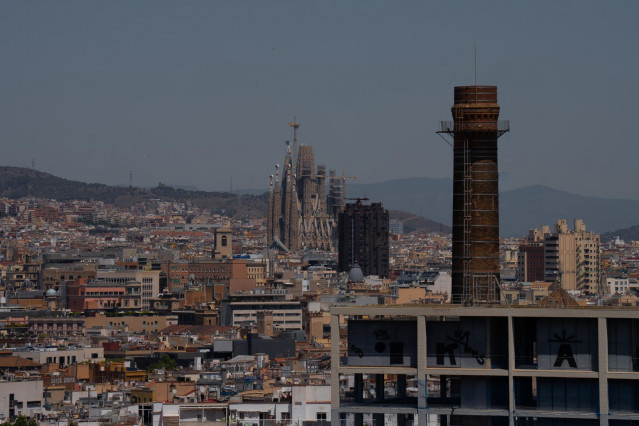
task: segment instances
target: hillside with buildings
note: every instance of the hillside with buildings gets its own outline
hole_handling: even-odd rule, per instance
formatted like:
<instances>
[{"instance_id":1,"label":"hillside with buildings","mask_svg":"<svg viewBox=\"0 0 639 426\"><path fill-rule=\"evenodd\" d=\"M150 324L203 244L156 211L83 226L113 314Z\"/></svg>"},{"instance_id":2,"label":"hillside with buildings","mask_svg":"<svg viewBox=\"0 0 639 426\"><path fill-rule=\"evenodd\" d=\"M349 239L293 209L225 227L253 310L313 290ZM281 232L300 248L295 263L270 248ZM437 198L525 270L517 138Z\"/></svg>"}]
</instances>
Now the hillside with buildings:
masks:
<instances>
[{"instance_id":1,"label":"hillside with buildings","mask_svg":"<svg viewBox=\"0 0 639 426\"><path fill-rule=\"evenodd\" d=\"M639 241L639 225L635 225L627 228L622 229L618 229L601 235L602 241L610 241L614 240L618 238L623 241Z\"/></svg>"},{"instance_id":2,"label":"hillside with buildings","mask_svg":"<svg viewBox=\"0 0 639 426\"><path fill-rule=\"evenodd\" d=\"M389 212L391 221L398 221L403 223L403 229L404 233L416 232L429 233L450 234L451 230L451 227L435 221L428 219L427 218L403 211L395 210L390 210Z\"/></svg>"},{"instance_id":3,"label":"hillside with buildings","mask_svg":"<svg viewBox=\"0 0 639 426\"><path fill-rule=\"evenodd\" d=\"M120 207L129 207L146 200L158 200L176 202L189 202L196 207L210 210L231 216L239 212L239 217L262 217L267 215L267 194L258 195L244 194L230 194L226 192L212 192L182 189L163 184L153 188L114 186L96 183L87 183L65 179L43 172L27 168L2 166L0 170L0 196L15 199L29 197L52 199L59 201L81 200L102 202ZM450 227L439 222L406 211L394 210L390 212L391 219L404 222L404 232L449 233Z\"/></svg>"},{"instance_id":4,"label":"hillside with buildings","mask_svg":"<svg viewBox=\"0 0 639 426\"><path fill-rule=\"evenodd\" d=\"M2 166L0 170L0 196L17 199L29 196L65 201L72 200L94 200L123 207L132 206L141 201L155 199L174 202L189 202L194 206L241 217L265 217L267 213L268 194L257 195L185 190L162 184L152 188L125 187L73 181L28 168ZM623 199L609 199L579 195L557 190L540 185L501 192L500 201L500 233L504 236L520 236L542 223L554 222L557 217L575 218L580 216L596 232L605 233L602 237L605 241L618 235L627 240L637 239L632 232L639 220L639 200ZM450 233L452 193L452 183L450 179L413 178L394 180L371 184L349 184L347 191L349 197L364 197L381 202L391 213L391 219L404 222L405 231Z\"/></svg>"},{"instance_id":5,"label":"hillside with buildings","mask_svg":"<svg viewBox=\"0 0 639 426\"><path fill-rule=\"evenodd\" d=\"M265 214L267 201L265 195L239 195L222 192L191 191L172 187L160 183L157 187L147 188L111 186L97 183L87 183L65 179L43 172L26 168L2 166L0 170L0 195L13 199L18 199L30 196L38 198L54 199L58 201L83 200L88 201L92 200L124 207L129 207L141 201L158 199L163 201L180 202L189 202L197 207L211 210L229 215L237 214L241 217L258 217Z\"/></svg>"}]
</instances>

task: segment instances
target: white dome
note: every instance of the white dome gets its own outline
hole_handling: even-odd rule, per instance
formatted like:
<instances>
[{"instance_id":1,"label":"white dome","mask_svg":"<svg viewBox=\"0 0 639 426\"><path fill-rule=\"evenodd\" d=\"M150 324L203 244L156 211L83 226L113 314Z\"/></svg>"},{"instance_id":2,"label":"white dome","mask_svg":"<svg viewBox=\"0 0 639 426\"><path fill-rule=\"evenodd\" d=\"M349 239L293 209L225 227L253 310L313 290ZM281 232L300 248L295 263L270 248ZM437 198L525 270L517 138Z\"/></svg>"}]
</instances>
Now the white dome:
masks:
<instances>
[{"instance_id":1,"label":"white dome","mask_svg":"<svg viewBox=\"0 0 639 426\"><path fill-rule=\"evenodd\" d=\"M355 262L352 267L349 273L349 281L352 282L364 282L364 276L362 271L360 267L357 262Z\"/></svg>"}]
</instances>

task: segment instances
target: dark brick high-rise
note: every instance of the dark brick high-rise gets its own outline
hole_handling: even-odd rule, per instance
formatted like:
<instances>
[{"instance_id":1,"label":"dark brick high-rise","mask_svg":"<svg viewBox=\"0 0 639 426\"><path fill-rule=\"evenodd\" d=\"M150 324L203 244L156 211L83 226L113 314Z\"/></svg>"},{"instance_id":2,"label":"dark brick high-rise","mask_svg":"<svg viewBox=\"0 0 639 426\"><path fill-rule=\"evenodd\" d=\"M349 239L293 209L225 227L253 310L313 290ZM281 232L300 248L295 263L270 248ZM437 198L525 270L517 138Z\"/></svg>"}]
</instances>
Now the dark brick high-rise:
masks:
<instances>
[{"instance_id":1,"label":"dark brick high-rise","mask_svg":"<svg viewBox=\"0 0 639 426\"><path fill-rule=\"evenodd\" d=\"M453 216L452 281L452 302L470 304L496 302L499 298L498 286L500 271L499 236L499 205L497 139L508 130L508 123L498 121L500 108L497 102L497 86L463 86L454 88L454 104L451 109L454 122L443 123L441 132L451 134L454 139Z\"/></svg>"},{"instance_id":2,"label":"dark brick high-rise","mask_svg":"<svg viewBox=\"0 0 639 426\"><path fill-rule=\"evenodd\" d=\"M363 205L360 199L355 203L347 204L344 210L339 216L338 228L339 248L339 271L349 271L355 262L358 263L364 275L377 275L388 278L389 274L389 212L382 207L381 203L373 203L369 205Z\"/></svg>"}]
</instances>

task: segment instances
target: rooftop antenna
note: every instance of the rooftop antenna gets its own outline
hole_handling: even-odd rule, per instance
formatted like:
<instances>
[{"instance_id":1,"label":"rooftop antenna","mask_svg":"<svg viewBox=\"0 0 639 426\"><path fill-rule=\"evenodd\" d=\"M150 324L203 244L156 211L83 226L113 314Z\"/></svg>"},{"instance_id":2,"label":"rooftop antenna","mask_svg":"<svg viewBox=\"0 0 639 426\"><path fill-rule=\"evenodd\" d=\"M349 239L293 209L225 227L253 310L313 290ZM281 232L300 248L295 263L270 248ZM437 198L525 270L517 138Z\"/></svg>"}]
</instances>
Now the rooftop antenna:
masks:
<instances>
[{"instance_id":1,"label":"rooftop antenna","mask_svg":"<svg viewBox=\"0 0 639 426\"><path fill-rule=\"evenodd\" d=\"M474 81L476 87L477 85L477 46L478 45L474 44Z\"/></svg>"},{"instance_id":2,"label":"rooftop antenna","mask_svg":"<svg viewBox=\"0 0 639 426\"><path fill-rule=\"evenodd\" d=\"M351 252L352 256L351 261L352 261L351 266L352 269L355 263L357 263L356 260L356 255L354 247L355 247L354 236L355 235L354 228L354 215L351 215Z\"/></svg>"},{"instance_id":3,"label":"rooftop antenna","mask_svg":"<svg viewBox=\"0 0 639 426\"><path fill-rule=\"evenodd\" d=\"M477 46L475 42L474 47L474 81L476 104L478 100L477 91Z\"/></svg>"}]
</instances>

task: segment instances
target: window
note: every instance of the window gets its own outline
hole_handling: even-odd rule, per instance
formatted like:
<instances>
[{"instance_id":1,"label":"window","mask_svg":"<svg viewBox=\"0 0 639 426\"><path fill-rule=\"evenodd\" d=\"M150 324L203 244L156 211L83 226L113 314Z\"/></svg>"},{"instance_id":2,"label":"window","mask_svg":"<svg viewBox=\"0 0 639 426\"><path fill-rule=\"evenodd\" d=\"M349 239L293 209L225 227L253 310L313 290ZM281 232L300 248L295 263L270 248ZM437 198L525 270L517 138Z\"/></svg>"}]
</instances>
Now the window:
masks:
<instances>
[{"instance_id":1,"label":"window","mask_svg":"<svg viewBox=\"0 0 639 426\"><path fill-rule=\"evenodd\" d=\"M320 412L316 413L316 420L321 421L326 421L327 419L327 413L323 413Z\"/></svg>"},{"instance_id":2,"label":"window","mask_svg":"<svg viewBox=\"0 0 639 426\"><path fill-rule=\"evenodd\" d=\"M227 245L227 236L222 236L221 241L221 245L224 247L228 246Z\"/></svg>"},{"instance_id":3,"label":"window","mask_svg":"<svg viewBox=\"0 0 639 426\"><path fill-rule=\"evenodd\" d=\"M403 349L403 342L390 342L390 363L395 365L400 364L400 365L404 363L403 354L404 354Z\"/></svg>"}]
</instances>

